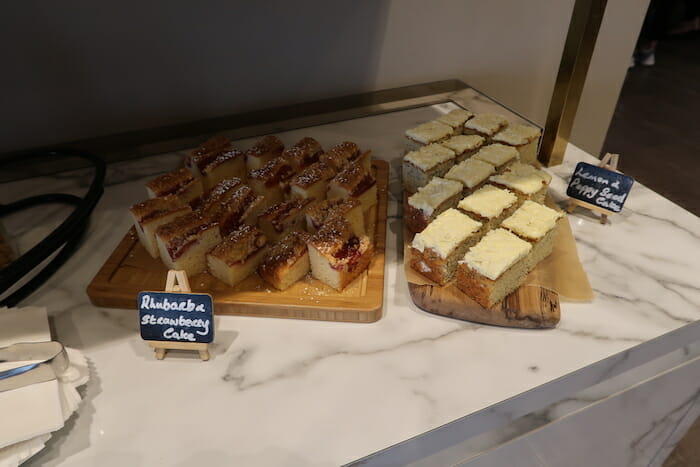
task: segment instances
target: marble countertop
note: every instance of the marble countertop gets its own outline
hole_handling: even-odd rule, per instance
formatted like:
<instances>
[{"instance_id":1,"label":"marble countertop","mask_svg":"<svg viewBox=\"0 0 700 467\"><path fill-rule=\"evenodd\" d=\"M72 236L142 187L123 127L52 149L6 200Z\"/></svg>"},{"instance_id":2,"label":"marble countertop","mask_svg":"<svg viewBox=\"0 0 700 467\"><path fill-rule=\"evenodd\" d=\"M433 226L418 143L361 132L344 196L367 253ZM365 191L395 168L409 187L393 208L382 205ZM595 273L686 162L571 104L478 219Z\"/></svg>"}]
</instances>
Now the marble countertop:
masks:
<instances>
[{"instance_id":1,"label":"marble countertop","mask_svg":"<svg viewBox=\"0 0 700 467\"><path fill-rule=\"evenodd\" d=\"M179 353L158 361L139 336L136 310L101 309L89 304L85 288L131 224L126 207L145 198L144 181L175 166L183 154L174 153L110 165L105 193L94 214L89 233L75 256L46 284L23 304L48 306L58 340L85 353L91 364L91 379L78 414L49 442L48 448L30 461L38 465L191 465L334 465L347 463L432 430L435 435L456 428L464 438L492 429L633 367L698 340L700 333L700 219L637 183L622 213L611 217L607 226L582 209L569 216L581 258L597 297L592 303L561 303L562 320L556 329L538 331L500 328L452 320L423 312L411 303L400 260L401 251L400 186L397 170L404 143L401 136L404 129L435 117L442 107L432 106L279 134L287 144L309 134L326 146L347 139L373 150L374 156L391 161L391 173L383 318L374 324L356 324L223 316L216 318L217 335L210 362L200 362L195 354ZM0 185L0 199L10 200L49 190L80 193L90 179L83 171ZM21 237L21 250L37 241L67 213L64 208L52 207L3 219L6 229ZM594 158L570 145L564 164L551 170L553 195L561 201L575 162Z\"/></svg>"}]
</instances>

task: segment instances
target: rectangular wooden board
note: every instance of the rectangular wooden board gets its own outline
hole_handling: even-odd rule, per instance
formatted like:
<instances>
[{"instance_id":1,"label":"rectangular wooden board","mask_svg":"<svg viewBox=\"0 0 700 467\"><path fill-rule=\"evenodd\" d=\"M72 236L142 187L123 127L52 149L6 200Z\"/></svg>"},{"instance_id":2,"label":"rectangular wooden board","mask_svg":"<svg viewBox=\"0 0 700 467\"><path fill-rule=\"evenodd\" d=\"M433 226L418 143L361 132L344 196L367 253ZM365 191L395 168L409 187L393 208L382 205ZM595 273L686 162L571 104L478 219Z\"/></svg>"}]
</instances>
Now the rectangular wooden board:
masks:
<instances>
[{"instance_id":1,"label":"rectangular wooden board","mask_svg":"<svg viewBox=\"0 0 700 467\"><path fill-rule=\"evenodd\" d=\"M232 289L207 273L198 274L188 279L193 293L210 293L214 300L214 311L218 314L366 323L374 322L381 318L383 305L387 204L387 193L389 165L386 161L372 160L377 183L378 198L374 237L375 253L368 269L340 293L309 276L284 291L279 291L268 285L255 273ZM87 293L94 305L102 307L136 309L138 292L145 290L163 290L168 271L160 260L152 258L139 242L133 227L128 232L87 287Z\"/></svg>"}]
</instances>

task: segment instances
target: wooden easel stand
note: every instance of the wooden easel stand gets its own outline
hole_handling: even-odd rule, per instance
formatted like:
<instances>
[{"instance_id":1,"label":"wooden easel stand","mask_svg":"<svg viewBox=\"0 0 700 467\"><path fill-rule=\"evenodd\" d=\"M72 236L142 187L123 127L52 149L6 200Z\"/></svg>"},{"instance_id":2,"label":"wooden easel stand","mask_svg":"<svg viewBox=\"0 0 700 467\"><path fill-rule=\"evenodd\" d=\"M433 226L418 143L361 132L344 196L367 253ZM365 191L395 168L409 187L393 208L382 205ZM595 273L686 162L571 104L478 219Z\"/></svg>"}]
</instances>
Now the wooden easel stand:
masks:
<instances>
[{"instance_id":1,"label":"wooden easel stand","mask_svg":"<svg viewBox=\"0 0 700 467\"><path fill-rule=\"evenodd\" d=\"M210 358L208 343L174 342L147 340L148 345L154 349L157 360L164 360L167 350L173 349L176 350L189 350L198 351L201 361L208 361ZM181 270L169 270L166 281L165 291L176 293L188 293L192 291L185 271Z\"/></svg>"},{"instance_id":2,"label":"wooden easel stand","mask_svg":"<svg viewBox=\"0 0 700 467\"><path fill-rule=\"evenodd\" d=\"M606 210L597 206L574 198L570 198L566 211L571 214L576 208L578 206L597 212L601 214L600 221L601 224L606 224L611 211ZM607 153L603 158L598 166L605 169L620 173L617 169L620 155L618 154Z\"/></svg>"}]
</instances>

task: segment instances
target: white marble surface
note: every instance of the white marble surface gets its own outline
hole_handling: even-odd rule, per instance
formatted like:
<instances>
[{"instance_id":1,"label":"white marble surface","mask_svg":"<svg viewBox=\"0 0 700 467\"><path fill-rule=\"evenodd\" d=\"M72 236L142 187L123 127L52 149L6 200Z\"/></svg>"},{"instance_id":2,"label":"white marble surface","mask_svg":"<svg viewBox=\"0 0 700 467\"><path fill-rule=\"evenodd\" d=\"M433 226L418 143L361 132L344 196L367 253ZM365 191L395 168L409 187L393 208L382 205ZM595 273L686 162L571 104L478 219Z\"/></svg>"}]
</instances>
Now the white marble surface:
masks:
<instances>
[{"instance_id":1,"label":"white marble surface","mask_svg":"<svg viewBox=\"0 0 700 467\"><path fill-rule=\"evenodd\" d=\"M94 371L79 413L33 462L38 465L186 465L196 461L213 465L334 465L351 461L439 427L433 436L473 436L504 424L700 338L700 219L636 183L622 214L611 217L611 224L601 225L582 210L570 217L582 261L597 295L593 303L562 303L562 321L555 330L537 331L498 328L456 321L427 314L411 304L400 263L402 221L398 218L400 189L396 170L403 146L402 130L436 115L435 108L424 108L283 133L288 144L305 135L314 136L325 145L348 139L373 150L375 156L392 161L384 316L375 324L352 324L219 316L212 361L201 363L191 354L178 354L158 362L139 337L135 311L99 309L90 304L84 289L129 226L126 207L144 198L143 181L174 166L181 155L165 155L115 165L109 169L109 185L95 213L86 242L66 266L24 304L49 307L59 340L86 353ZM79 172L0 185L0 199L8 200L46 191L78 191L88 180ZM4 219L8 231L24 233L21 248L40 238L66 212L59 207ZM561 197L576 161L591 158L571 145L564 165L554 169L553 191ZM416 446L406 442L396 448L396 460Z\"/></svg>"}]
</instances>

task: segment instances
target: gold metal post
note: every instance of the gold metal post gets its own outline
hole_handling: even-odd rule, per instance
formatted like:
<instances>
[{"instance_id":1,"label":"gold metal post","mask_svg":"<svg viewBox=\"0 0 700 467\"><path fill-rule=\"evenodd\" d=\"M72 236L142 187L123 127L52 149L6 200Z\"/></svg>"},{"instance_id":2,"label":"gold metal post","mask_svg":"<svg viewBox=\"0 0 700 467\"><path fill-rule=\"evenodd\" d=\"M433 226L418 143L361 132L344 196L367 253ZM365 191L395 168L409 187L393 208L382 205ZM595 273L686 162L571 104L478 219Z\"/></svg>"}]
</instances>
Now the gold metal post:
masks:
<instances>
[{"instance_id":1,"label":"gold metal post","mask_svg":"<svg viewBox=\"0 0 700 467\"><path fill-rule=\"evenodd\" d=\"M548 113L539 158L540 162L546 166L554 166L562 163L572 128L596 41L604 14L607 0L576 0L574 6Z\"/></svg>"}]
</instances>

